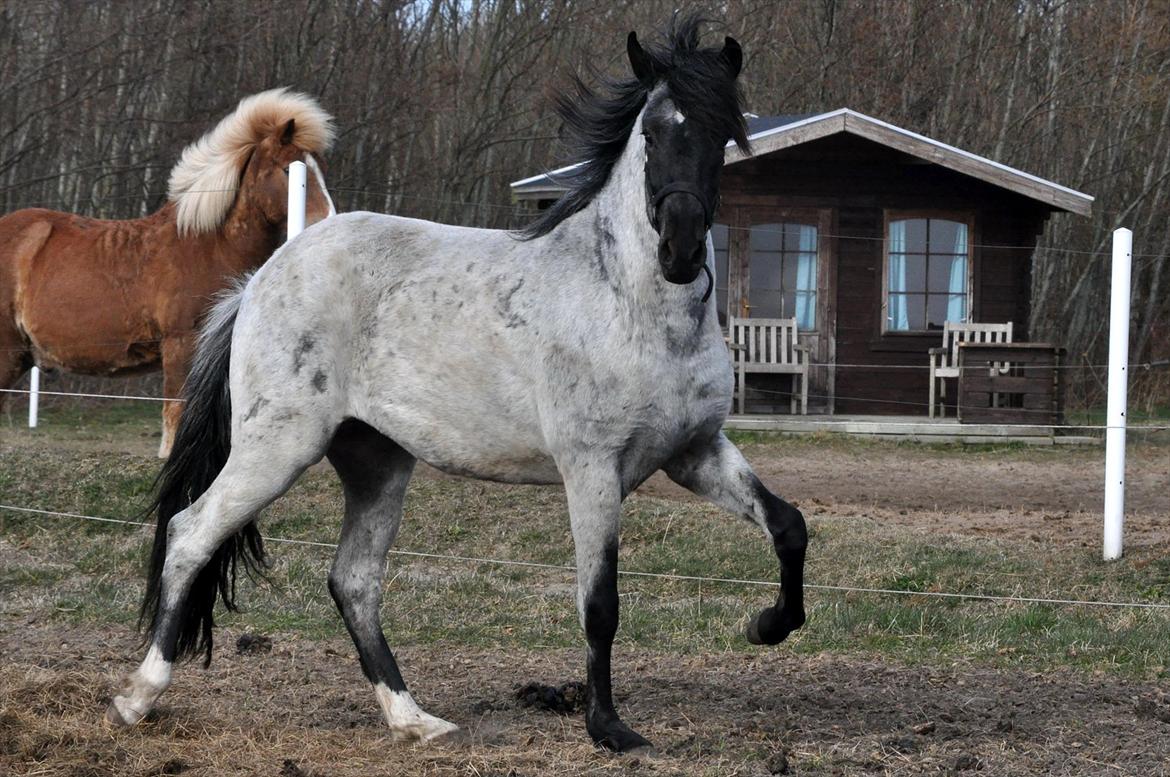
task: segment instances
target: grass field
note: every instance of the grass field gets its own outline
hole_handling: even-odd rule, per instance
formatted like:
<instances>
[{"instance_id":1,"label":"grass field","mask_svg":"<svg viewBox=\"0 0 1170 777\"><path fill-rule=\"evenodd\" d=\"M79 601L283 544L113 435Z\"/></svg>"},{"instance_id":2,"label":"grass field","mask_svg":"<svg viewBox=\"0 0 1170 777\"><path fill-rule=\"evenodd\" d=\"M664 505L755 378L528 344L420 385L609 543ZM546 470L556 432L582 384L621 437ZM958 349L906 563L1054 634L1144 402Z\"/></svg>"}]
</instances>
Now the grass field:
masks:
<instances>
[{"instance_id":1,"label":"grass field","mask_svg":"<svg viewBox=\"0 0 1170 777\"><path fill-rule=\"evenodd\" d=\"M1098 561L1098 543L1057 534L986 531L989 520L1049 522L1044 492L1025 507L993 494L969 510L971 530L964 530L963 513L945 504L922 505L925 473L945 466L964 473L1039 466L1055 480L1075 482L1101 452L910 446L819 439L771 439L755 436L741 440L751 461L804 462L811 480L825 461L877 461L905 503L888 498L834 500L829 486L804 499L795 485L783 490L807 512L811 533L807 580L814 585L893 589L906 596L810 589L808 626L778 649L762 652L741 638L745 618L775 595L771 587L626 576L621 582L623 611L617 650L653 664L697 661L696 673L725 674L728 662L782 659L795 689L802 673L841 660L840 684L864 689L854 675L879 663L906 673L973 673L991 686L1021 692L1034 677L1075 684L1099 680L1160 711L1167 685L1170 612L1160 610L933 599L930 591L1170 604L1170 559L1163 536L1155 533L1113 565ZM425 664L436 655L511 656L574 656L582 642L573 604L572 572L396 555L390 561L383 612L388 640ZM52 633L131 633L141 590L141 571L150 533L141 528L0 511L0 574L6 653L24 655L15 625L24 623L28 645L52 645ZM0 428L0 504L137 520L159 465L153 457L157 408L125 404L108 411L46 412L46 424L34 434L13 425ZM412 483L398 551L569 565L572 555L565 504L560 489L495 485L450 478L426 470ZM655 573L769 581L777 579L776 559L757 530L662 485L631 496L622 515L622 569ZM228 634L259 633L316 655L327 645L355 665L325 586L329 548L272 543L269 579L243 588L245 612L221 618ZM865 768L835 740L787 725L737 740L732 714L710 773L759 773L781 753L799 771L888 771L933 764L953 769L965 753L995 771L1032 762L994 755L995 736L977 745L937 741L915 758L889 747ZM342 504L335 476L325 465L311 471L262 518L265 536L331 543L337 539ZM1167 449L1156 442L1136 446L1131 459L1150 472L1149 494L1137 494L1135 523L1158 524L1170 511L1155 483L1165 474ZM415 749L410 756L435 773L469 773L483 742L430 760ZM689 750L670 750L651 767L661 773L685 773ZM172 717L204 703L177 688L163 700ZM1054 520L1092 525L1096 517L1057 503ZM1107 757L1069 741L1048 743L1063 756ZM231 640L220 640L216 662L237 662ZM612 759L589 753L586 764L608 772ZM520 671L490 681L520 684L534 678ZM33 774L24 751L9 766ZM372 709L352 671L356 702ZM565 675L539 680L573 680L580 671L571 661ZM434 678L407 671L423 689ZM527 760L516 774L543 773ZM327 760L313 760L321 774L332 774ZM890 694L888 677L871 690ZM878 744L899 733L877 732Z\"/></svg>"}]
</instances>

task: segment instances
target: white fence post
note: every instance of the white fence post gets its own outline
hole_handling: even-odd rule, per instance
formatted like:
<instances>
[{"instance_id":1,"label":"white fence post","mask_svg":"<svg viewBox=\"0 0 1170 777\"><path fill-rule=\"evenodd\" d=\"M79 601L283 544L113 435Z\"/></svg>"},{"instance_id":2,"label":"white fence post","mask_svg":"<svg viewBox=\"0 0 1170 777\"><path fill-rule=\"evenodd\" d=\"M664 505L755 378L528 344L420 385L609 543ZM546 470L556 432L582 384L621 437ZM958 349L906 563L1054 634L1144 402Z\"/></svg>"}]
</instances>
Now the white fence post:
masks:
<instances>
[{"instance_id":1,"label":"white fence post","mask_svg":"<svg viewBox=\"0 0 1170 777\"><path fill-rule=\"evenodd\" d=\"M289 165L288 180L287 231L287 240L291 240L303 231L305 224L306 196L307 167L304 162L294 161Z\"/></svg>"},{"instance_id":2,"label":"white fence post","mask_svg":"<svg viewBox=\"0 0 1170 777\"><path fill-rule=\"evenodd\" d=\"M1109 348L1104 510L1103 556L1106 561L1120 558L1123 551L1124 507L1128 372L1132 244L1132 230L1120 228L1114 231L1113 242Z\"/></svg>"},{"instance_id":3,"label":"white fence post","mask_svg":"<svg viewBox=\"0 0 1170 777\"><path fill-rule=\"evenodd\" d=\"M39 368L34 366L31 371L30 376L30 386L28 416L28 428L36 428L38 424L38 415L40 376Z\"/></svg>"}]
</instances>

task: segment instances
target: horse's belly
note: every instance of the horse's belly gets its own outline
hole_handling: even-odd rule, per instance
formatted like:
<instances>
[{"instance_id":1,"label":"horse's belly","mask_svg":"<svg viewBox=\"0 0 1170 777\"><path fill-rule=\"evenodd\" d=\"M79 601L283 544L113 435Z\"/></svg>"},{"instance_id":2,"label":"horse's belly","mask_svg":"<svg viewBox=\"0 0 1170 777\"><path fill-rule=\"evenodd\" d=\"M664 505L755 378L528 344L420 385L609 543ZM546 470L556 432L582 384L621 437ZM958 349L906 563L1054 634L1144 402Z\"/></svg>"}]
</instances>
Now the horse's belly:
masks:
<instances>
[{"instance_id":1,"label":"horse's belly","mask_svg":"<svg viewBox=\"0 0 1170 777\"><path fill-rule=\"evenodd\" d=\"M465 403L442 403L428 408L387 405L367 411L367 421L425 463L450 474L511 483L549 484L562 482L556 463L544 446L535 419L515 419L492 409L473 407L475 398L467 397Z\"/></svg>"}]
</instances>

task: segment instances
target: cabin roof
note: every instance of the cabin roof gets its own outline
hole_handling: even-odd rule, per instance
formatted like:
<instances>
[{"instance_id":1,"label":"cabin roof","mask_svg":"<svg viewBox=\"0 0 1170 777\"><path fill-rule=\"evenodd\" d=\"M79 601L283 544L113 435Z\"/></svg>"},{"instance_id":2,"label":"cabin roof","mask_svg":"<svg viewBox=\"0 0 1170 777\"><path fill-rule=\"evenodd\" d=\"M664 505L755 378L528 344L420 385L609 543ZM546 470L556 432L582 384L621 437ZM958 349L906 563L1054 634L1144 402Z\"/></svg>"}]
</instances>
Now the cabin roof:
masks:
<instances>
[{"instance_id":1,"label":"cabin roof","mask_svg":"<svg viewBox=\"0 0 1170 777\"><path fill-rule=\"evenodd\" d=\"M727 143L724 166L730 165L840 133L852 134L1038 201L1054 209L1089 216L1094 197L1053 182L846 108L830 112L810 115L747 116L749 136L753 154L748 157L732 143ZM573 165L510 183L513 197L518 200L555 199L568 188L557 177L573 169Z\"/></svg>"}]
</instances>

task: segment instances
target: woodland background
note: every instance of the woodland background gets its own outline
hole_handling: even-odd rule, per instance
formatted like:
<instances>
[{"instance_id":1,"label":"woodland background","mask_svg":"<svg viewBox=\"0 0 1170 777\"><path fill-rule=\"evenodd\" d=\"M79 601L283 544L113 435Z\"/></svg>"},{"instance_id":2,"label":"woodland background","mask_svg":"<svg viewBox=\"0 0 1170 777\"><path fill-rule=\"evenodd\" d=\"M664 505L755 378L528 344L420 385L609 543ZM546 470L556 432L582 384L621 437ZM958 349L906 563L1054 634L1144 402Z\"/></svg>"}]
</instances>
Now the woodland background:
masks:
<instances>
[{"instance_id":1,"label":"woodland background","mask_svg":"<svg viewBox=\"0 0 1170 777\"><path fill-rule=\"evenodd\" d=\"M623 70L625 33L634 28L645 38L668 18L678 2L575 0L377 2L370 0L152 0L146 1L0 0L0 213L36 205L110 218L134 217L157 209L164 201L167 175L179 152L249 93L284 84L317 96L337 120L340 138L328 160L328 183L339 210L371 209L470 225L513 228L531 215L510 203L508 182L558 165L557 126L549 96L574 73ZM1135 231L1132 361L1165 361L1170 355L1170 4L1162 0L765 0L700 5L744 45L746 108L758 114L819 112L846 106L1096 196L1093 218L1054 216L1035 256L1032 338L1061 342L1077 364L1101 364L1106 352L1110 232L1119 225ZM1166 402L1170 370L1135 371L1135 390L1149 402ZM1090 403L1105 371L1086 370L1079 395Z\"/></svg>"}]
</instances>

